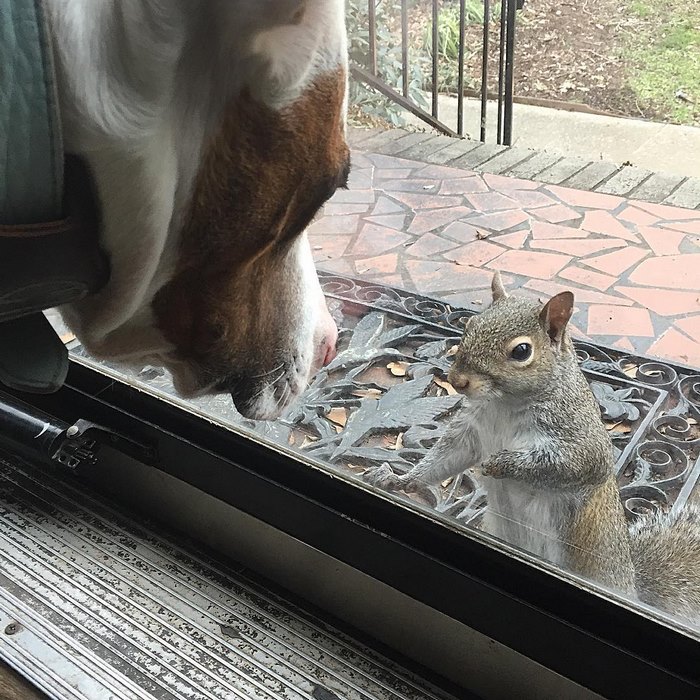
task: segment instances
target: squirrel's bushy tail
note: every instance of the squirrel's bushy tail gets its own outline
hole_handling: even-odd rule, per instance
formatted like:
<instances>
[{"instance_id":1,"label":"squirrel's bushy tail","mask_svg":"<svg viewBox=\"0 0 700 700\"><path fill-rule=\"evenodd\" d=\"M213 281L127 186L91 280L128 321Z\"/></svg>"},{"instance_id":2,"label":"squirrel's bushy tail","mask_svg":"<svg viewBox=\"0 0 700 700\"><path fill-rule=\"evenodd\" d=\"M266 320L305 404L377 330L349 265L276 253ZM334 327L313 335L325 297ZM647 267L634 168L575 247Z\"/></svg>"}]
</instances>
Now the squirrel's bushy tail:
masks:
<instances>
[{"instance_id":1,"label":"squirrel's bushy tail","mask_svg":"<svg viewBox=\"0 0 700 700\"><path fill-rule=\"evenodd\" d=\"M700 507L688 506L677 512L641 519L630 528L631 553L635 569L638 594L640 600L674 615L688 619L700 626Z\"/></svg>"}]
</instances>

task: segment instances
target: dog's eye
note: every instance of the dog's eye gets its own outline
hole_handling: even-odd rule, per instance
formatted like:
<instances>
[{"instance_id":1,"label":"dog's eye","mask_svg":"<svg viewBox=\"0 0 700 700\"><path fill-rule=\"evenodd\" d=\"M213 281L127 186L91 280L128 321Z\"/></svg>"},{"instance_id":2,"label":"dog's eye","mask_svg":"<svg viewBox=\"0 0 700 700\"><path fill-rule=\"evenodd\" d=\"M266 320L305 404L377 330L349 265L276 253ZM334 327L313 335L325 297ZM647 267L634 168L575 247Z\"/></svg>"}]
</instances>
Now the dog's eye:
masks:
<instances>
[{"instance_id":1,"label":"dog's eye","mask_svg":"<svg viewBox=\"0 0 700 700\"><path fill-rule=\"evenodd\" d=\"M527 360L531 357L532 353L532 347L530 343L523 342L515 346L511 351L511 358L519 362L523 362Z\"/></svg>"}]
</instances>

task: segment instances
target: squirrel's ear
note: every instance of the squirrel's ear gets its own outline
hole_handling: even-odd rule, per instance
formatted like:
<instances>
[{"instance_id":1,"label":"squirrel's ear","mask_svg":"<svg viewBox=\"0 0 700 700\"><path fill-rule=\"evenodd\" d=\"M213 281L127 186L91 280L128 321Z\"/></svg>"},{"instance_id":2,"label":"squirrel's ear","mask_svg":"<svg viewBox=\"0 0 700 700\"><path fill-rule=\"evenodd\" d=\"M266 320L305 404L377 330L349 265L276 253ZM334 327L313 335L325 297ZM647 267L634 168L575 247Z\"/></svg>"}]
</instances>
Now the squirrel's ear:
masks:
<instances>
[{"instance_id":1,"label":"squirrel's ear","mask_svg":"<svg viewBox=\"0 0 700 700\"><path fill-rule=\"evenodd\" d=\"M573 313L574 297L573 293L569 291L565 291L553 297L546 303L539 316L541 322L551 341L558 344L560 343L566 327Z\"/></svg>"},{"instance_id":2,"label":"squirrel's ear","mask_svg":"<svg viewBox=\"0 0 700 700\"><path fill-rule=\"evenodd\" d=\"M496 271L494 274L491 286L492 292L493 302L500 300L509 296L506 291L501 278L500 272Z\"/></svg>"}]
</instances>

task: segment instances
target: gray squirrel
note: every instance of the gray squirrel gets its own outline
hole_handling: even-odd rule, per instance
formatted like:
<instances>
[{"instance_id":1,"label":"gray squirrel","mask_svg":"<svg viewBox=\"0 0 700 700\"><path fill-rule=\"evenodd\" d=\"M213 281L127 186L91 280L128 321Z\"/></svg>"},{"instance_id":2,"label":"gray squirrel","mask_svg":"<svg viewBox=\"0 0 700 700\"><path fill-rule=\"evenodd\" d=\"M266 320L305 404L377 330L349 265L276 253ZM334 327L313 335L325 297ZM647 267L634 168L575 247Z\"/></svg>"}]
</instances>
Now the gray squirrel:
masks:
<instances>
[{"instance_id":1,"label":"gray squirrel","mask_svg":"<svg viewBox=\"0 0 700 700\"><path fill-rule=\"evenodd\" d=\"M575 298L569 291L556 295L546 303L508 295L497 272L492 283L493 304L468 320L447 379L466 396L462 406L436 444L414 468L404 475L396 475L387 463L364 473L364 480L383 488L417 492L473 467L488 492L482 530L573 573L700 625L700 510L693 507L640 520L628 528L615 477L612 442L602 422L599 407L580 368L567 328Z\"/></svg>"}]
</instances>

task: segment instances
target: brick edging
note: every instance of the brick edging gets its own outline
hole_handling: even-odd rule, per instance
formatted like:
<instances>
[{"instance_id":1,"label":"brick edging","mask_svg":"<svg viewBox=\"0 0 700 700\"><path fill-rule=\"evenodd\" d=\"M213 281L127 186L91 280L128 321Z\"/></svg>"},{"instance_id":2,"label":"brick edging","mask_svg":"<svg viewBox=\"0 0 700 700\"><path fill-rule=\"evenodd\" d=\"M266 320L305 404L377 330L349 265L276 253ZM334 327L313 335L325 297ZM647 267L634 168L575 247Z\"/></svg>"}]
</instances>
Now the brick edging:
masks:
<instances>
[{"instance_id":1,"label":"brick edging","mask_svg":"<svg viewBox=\"0 0 700 700\"><path fill-rule=\"evenodd\" d=\"M638 200L700 210L700 178L653 172L642 168L599 160L591 161L578 157L569 157L553 152L483 143L467 139L460 140L427 132L411 132L400 129L375 129L367 130L350 128L348 136L350 145L357 149L414 160L492 174L529 179L589 191L622 196Z\"/></svg>"}]
</instances>

